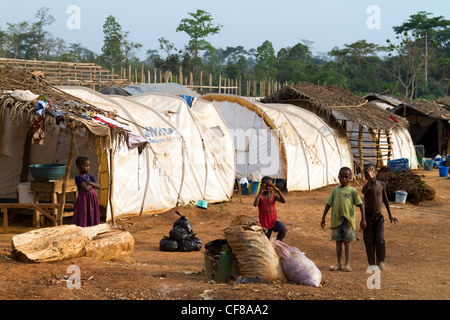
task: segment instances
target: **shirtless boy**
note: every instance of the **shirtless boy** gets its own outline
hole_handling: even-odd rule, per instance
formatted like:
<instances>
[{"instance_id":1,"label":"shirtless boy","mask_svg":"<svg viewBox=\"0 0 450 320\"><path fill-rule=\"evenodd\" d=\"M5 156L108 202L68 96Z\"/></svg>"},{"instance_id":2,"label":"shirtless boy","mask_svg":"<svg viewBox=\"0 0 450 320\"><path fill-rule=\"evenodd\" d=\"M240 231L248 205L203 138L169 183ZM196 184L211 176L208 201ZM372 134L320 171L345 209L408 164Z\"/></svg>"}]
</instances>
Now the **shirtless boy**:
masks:
<instances>
[{"instance_id":1,"label":"shirtless boy","mask_svg":"<svg viewBox=\"0 0 450 320\"><path fill-rule=\"evenodd\" d=\"M367 225L363 232L364 240L368 261L370 265L377 265L382 270L384 269L385 253L384 224L384 218L381 213L382 205L384 204L388 213L390 222L398 223L398 220L392 216L386 191L385 183L376 179L377 173L373 165L370 165L365 168L364 174L368 182L363 186L362 191L364 195L364 200L365 216Z\"/></svg>"}]
</instances>

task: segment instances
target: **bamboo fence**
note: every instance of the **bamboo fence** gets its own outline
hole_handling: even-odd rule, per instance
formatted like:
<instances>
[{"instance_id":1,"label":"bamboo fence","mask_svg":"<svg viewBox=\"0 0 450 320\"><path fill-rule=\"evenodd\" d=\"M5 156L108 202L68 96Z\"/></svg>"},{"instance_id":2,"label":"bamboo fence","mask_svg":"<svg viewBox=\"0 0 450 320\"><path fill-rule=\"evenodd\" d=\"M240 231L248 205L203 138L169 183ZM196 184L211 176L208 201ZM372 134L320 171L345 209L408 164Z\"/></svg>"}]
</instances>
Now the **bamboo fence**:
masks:
<instances>
[{"instance_id":1,"label":"bamboo fence","mask_svg":"<svg viewBox=\"0 0 450 320\"><path fill-rule=\"evenodd\" d=\"M134 84L149 83L177 83L200 93L217 93L232 94L241 96L258 97L262 97L272 94L288 83L280 84L282 83L270 79L266 81L246 80L244 85L241 77L234 79L222 77L222 75L214 76L210 73L206 75L202 71L196 78L191 71L187 75L183 74L182 67L179 67L178 73L174 74L172 72L155 69L151 70L147 68L142 64L140 70L135 68L133 69L131 65L126 68L121 67L120 74L116 73L114 69L109 70L93 63L78 63L51 61L29 60L0 58L0 64L3 64L25 69L31 72L41 72L46 80L54 86L85 86L95 90L101 90L106 87L115 86L123 87Z\"/></svg>"}]
</instances>

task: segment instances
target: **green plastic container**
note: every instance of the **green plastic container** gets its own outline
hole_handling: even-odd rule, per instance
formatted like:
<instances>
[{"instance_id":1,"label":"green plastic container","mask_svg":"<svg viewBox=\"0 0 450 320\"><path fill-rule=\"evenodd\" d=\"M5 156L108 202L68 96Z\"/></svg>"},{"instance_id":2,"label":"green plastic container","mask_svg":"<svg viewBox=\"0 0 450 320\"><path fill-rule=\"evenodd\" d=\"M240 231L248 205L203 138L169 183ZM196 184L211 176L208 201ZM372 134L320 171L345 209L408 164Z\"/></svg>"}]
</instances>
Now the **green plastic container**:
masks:
<instances>
[{"instance_id":1,"label":"green plastic container","mask_svg":"<svg viewBox=\"0 0 450 320\"><path fill-rule=\"evenodd\" d=\"M36 165L31 165L29 166L31 175L36 181L40 181L59 180L64 176L66 168L66 164L34 164Z\"/></svg>"},{"instance_id":2,"label":"green plastic container","mask_svg":"<svg viewBox=\"0 0 450 320\"><path fill-rule=\"evenodd\" d=\"M205 270L207 279L216 281L217 282L227 282L232 275L238 275L239 273L238 264L237 260L233 254L228 254L223 251L219 258L218 263L218 268L213 276L213 271L210 259L205 250L204 254L205 266Z\"/></svg>"}]
</instances>

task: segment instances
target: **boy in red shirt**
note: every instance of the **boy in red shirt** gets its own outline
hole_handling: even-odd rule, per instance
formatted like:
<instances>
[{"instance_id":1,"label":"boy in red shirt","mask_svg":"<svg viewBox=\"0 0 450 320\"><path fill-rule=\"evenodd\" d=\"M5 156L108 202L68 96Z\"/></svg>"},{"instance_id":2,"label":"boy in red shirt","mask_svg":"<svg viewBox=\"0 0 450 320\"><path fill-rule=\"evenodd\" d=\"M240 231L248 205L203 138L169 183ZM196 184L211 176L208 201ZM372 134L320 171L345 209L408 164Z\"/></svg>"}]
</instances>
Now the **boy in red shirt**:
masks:
<instances>
[{"instance_id":1,"label":"boy in red shirt","mask_svg":"<svg viewBox=\"0 0 450 320\"><path fill-rule=\"evenodd\" d=\"M285 199L283 195L279 189L273 184L272 178L266 176L262 178L261 183L261 187L259 192L255 199L254 204L255 207L258 207L259 215L259 221L262 227L268 230L266 236L270 239L272 232L278 232L276 239L282 241L286 234L287 230L284 224L277 220L277 213L275 203L277 201L285 204ZM276 194L273 193L274 190Z\"/></svg>"}]
</instances>

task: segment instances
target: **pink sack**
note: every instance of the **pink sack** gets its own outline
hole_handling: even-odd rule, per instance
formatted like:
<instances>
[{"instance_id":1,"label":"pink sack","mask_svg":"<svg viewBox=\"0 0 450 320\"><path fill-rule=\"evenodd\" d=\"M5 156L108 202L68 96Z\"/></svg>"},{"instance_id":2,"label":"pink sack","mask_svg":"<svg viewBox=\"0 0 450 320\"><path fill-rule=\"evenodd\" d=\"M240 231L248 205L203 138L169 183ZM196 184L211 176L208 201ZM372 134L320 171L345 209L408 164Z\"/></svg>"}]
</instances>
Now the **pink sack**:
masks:
<instances>
[{"instance_id":1,"label":"pink sack","mask_svg":"<svg viewBox=\"0 0 450 320\"><path fill-rule=\"evenodd\" d=\"M283 270L288 280L297 284L308 285L319 287L322 279L322 275L320 271L313 262L304 255L298 248L289 246L283 242L275 239L272 243L273 243L276 252L280 257Z\"/></svg>"}]
</instances>

